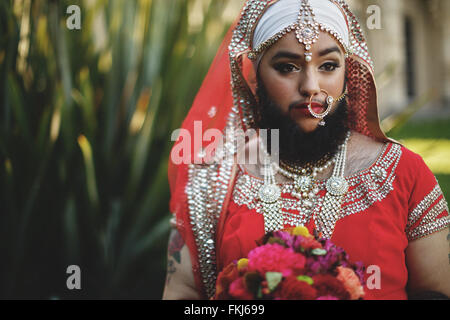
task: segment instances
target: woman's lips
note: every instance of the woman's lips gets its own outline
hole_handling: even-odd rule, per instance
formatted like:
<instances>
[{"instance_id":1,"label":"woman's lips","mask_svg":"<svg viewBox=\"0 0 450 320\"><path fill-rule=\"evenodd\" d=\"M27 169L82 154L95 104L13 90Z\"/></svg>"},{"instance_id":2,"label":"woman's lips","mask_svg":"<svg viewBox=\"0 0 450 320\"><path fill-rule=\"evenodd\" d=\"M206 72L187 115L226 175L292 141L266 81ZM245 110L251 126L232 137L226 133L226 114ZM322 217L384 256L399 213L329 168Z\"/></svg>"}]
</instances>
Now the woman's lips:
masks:
<instances>
[{"instance_id":1,"label":"woman's lips","mask_svg":"<svg viewBox=\"0 0 450 320\"><path fill-rule=\"evenodd\" d=\"M293 112L303 114L303 115L313 117L309 110L308 109L308 103L303 103L305 104L300 104L292 108L292 110ZM318 113L318 114L323 113L324 109L324 108L321 104L313 102L311 104L311 108L313 112Z\"/></svg>"}]
</instances>

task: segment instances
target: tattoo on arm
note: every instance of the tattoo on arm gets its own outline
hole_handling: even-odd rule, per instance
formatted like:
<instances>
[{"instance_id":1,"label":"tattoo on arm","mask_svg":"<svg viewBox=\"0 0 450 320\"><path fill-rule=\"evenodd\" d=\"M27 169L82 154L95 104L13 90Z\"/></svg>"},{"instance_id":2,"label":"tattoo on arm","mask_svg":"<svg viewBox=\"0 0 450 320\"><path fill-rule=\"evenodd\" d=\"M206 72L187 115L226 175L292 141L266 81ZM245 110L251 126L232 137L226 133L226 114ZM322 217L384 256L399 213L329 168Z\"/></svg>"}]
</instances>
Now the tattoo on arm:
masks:
<instances>
[{"instance_id":1,"label":"tattoo on arm","mask_svg":"<svg viewBox=\"0 0 450 320\"><path fill-rule=\"evenodd\" d=\"M176 271L177 264L181 264L181 250L185 244L183 239L178 231L174 230L170 236L168 248L168 259L167 280L167 284L169 283L172 276Z\"/></svg>"},{"instance_id":2,"label":"tattoo on arm","mask_svg":"<svg viewBox=\"0 0 450 320\"><path fill-rule=\"evenodd\" d=\"M449 228L449 234L447 236L447 241L449 241L449 252L450 250L450 226ZM450 265L450 252L448 255L449 263Z\"/></svg>"}]
</instances>

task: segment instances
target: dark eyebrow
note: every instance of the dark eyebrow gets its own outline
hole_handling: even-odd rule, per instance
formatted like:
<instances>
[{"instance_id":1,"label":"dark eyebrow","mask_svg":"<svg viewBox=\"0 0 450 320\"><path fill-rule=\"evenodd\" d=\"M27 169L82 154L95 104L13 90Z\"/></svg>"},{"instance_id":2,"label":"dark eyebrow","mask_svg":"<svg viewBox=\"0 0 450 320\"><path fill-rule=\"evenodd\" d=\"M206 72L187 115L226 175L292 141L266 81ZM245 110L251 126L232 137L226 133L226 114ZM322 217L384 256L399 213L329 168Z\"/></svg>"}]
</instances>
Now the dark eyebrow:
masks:
<instances>
[{"instance_id":1,"label":"dark eyebrow","mask_svg":"<svg viewBox=\"0 0 450 320\"><path fill-rule=\"evenodd\" d=\"M341 52L339 48L335 46L335 47L328 48L323 50L319 52L319 57L324 56L330 53L335 52L339 53L341 56Z\"/></svg>"},{"instance_id":2,"label":"dark eyebrow","mask_svg":"<svg viewBox=\"0 0 450 320\"><path fill-rule=\"evenodd\" d=\"M296 59L301 59L302 57L301 55L291 52L282 50L278 52L273 56L271 60L273 61L281 58ZM333 52L338 52L341 56L342 54L340 50L336 45L335 47L331 47L323 50L318 53L320 57L324 56Z\"/></svg>"},{"instance_id":3,"label":"dark eyebrow","mask_svg":"<svg viewBox=\"0 0 450 320\"><path fill-rule=\"evenodd\" d=\"M282 58L297 59L301 59L301 55L287 51L279 51L278 53L273 56L271 60L273 61Z\"/></svg>"}]
</instances>

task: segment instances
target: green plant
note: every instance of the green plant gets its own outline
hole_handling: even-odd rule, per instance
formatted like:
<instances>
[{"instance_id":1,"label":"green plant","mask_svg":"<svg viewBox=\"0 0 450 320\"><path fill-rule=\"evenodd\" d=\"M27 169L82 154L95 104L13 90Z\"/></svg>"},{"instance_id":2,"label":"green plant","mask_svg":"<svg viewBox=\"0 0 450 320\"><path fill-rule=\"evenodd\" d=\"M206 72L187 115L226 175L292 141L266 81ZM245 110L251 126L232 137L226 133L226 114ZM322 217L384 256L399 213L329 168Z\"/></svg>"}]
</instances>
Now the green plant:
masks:
<instances>
[{"instance_id":1,"label":"green plant","mask_svg":"<svg viewBox=\"0 0 450 320\"><path fill-rule=\"evenodd\" d=\"M9 0L0 2L0 220L0 298L160 298L164 279L166 243L169 229L167 166L171 144L170 133L180 125L190 106L221 40L230 23L223 19L223 12L229 1L110 0L84 1ZM66 267L73 264L79 265L82 272L82 291L73 292L66 289ZM66 26L66 8L74 3L82 8L82 30L69 30Z\"/></svg>"}]
</instances>

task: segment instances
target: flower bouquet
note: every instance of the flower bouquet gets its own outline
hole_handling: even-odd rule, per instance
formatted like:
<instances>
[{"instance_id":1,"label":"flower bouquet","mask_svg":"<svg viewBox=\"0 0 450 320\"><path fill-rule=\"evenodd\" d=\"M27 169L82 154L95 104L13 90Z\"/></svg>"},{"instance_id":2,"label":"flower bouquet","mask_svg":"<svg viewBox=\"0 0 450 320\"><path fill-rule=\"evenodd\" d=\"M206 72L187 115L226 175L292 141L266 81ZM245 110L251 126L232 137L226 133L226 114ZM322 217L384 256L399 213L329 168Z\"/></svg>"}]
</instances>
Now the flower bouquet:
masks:
<instances>
[{"instance_id":1,"label":"flower bouquet","mask_svg":"<svg viewBox=\"0 0 450 320\"><path fill-rule=\"evenodd\" d=\"M331 241L310 235L307 228L302 226L279 231L266 234L262 240L258 241L258 246L248 253L248 258L243 258L230 264L218 275L215 299L228 299L253 300L257 299L272 300L353 300L362 299L364 295L363 282L363 268L362 263L351 263L344 250L334 245Z\"/></svg>"}]
</instances>

